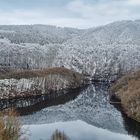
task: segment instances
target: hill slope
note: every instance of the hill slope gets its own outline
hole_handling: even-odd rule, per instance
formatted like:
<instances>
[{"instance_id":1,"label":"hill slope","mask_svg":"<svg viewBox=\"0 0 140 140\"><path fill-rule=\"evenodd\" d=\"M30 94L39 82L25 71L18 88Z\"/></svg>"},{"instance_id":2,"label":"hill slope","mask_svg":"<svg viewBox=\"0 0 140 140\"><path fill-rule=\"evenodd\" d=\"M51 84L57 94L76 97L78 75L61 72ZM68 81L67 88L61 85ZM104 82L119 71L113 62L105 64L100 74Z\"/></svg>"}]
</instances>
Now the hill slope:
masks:
<instances>
[{"instance_id":1,"label":"hill slope","mask_svg":"<svg viewBox=\"0 0 140 140\"><path fill-rule=\"evenodd\" d=\"M2 67L4 65L16 68L31 68L29 69L37 68L58 67L65 66L65 67L90 76L95 79L106 80L113 80L125 73L132 70L136 70L140 68L140 21L138 20L136 21L122 21L113 23L103 26L89 29L85 30L81 30L69 28L60 28L52 26L38 25L7 26L0 26L0 35L2 39L0 41L0 54L1 58L0 63Z\"/></svg>"},{"instance_id":2,"label":"hill slope","mask_svg":"<svg viewBox=\"0 0 140 140\"><path fill-rule=\"evenodd\" d=\"M140 22L138 21L123 21L121 22L117 22L93 29L89 30L82 35L67 41L64 45L65 46L59 53L56 59L55 58L54 66L59 66L63 64L64 65L69 68L75 69L79 72L85 73L92 76L92 77L100 79L108 79L112 80L117 77L121 74L125 73L131 70L135 70L139 68L140 66Z\"/></svg>"}]
</instances>

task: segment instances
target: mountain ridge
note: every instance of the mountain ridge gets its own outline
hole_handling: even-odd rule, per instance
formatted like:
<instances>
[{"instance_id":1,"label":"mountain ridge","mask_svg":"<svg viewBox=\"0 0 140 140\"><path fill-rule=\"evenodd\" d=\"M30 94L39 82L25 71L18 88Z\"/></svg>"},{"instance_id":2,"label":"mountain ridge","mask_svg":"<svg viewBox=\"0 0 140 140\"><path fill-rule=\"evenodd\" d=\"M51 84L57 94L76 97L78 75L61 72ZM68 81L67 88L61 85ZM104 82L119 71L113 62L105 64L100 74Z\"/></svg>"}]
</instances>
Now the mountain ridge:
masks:
<instances>
[{"instance_id":1,"label":"mountain ridge","mask_svg":"<svg viewBox=\"0 0 140 140\"><path fill-rule=\"evenodd\" d=\"M32 25L10 26L15 30L16 34L10 32L14 30L9 30L9 26L0 26L0 54L1 58L0 63L3 64L6 62L7 64L10 59L10 66L16 68L25 68L26 70L26 65L29 65L30 69L39 68L56 67L54 66L60 67L64 66L65 67L90 76L90 77L99 79L104 80L110 80L112 81L121 75L130 71L134 71L140 68L140 31L140 23L139 19L134 21L124 21L114 22L106 25L88 29L82 30L71 28L64 28L52 26L40 25ZM9 43L5 44L5 40L9 40ZM11 51L6 52L9 47ZM3 31L8 31L7 33L3 33ZM15 54L12 54L13 50L15 50L14 52ZM23 65L18 66L22 63ZM17 56L15 60L15 55ZM22 60L16 59L18 58Z\"/></svg>"}]
</instances>

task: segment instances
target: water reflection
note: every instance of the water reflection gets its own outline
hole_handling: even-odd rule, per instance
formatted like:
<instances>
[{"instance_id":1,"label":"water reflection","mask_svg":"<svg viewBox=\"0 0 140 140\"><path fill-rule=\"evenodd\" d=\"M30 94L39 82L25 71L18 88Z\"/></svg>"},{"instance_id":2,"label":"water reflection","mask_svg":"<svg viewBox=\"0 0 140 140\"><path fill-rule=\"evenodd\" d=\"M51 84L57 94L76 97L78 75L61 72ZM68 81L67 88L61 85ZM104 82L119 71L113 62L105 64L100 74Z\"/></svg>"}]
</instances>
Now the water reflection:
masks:
<instances>
[{"instance_id":1,"label":"water reflection","mask_svg":"<svg viewBox=\"0 0 140 140\"><path fill-rule=\"evenodd\" d=\"M102 84L91 85L86 88L82 89L78 89L74 90L56 93L52 93L47 95L38 96L30 98L24 98L9 100L0 100L0 108L2 109L11 107L15 107L22 116L21 118L24 124L30 125L32 132L35 136L33 140L36 140L36 134L42 137L45 133L44 139L47 133L49 137L52 132L53 133L57 128L63 131L64 130L70 137L75 139L71 140L78 140L84 138L87 140L93 140L94 138L98 140L103 140L104 137L109 140L132 140L133 138L129 136L112 133L115 132L120 133L129 134L134 136L140 139L140 125L136 122L129 119L125 116L112 105L110 105L109 100L109 85ZM79 123L75 122L71 124L67 123L75 120L79 120L83 121ZM60 122L60 121L64 122L63 127L56 127L61 124L53 122ZM113 132L110 132L106 130L100 129L98 128L104 128L109 130ZM68 131L66 131L67 129L72 129ZM45 125L39 125L43 123ZM51 127L54 128L52 131ZM48 123L53 123L55 124L50 124ZM67 126L67 125L71 127L69 128ZM82 129L78 129L82 127Z\"/></svg>"},{"instance_id":2,"label":"water reflection","mask_svg":"<svg viewBox=\"0 0 140 140\"><path fill-rule=\"evenodd\" d=\"M44 108L51 107L49 106L54 106L62 104L64 104L69 101L75 99L85 87L83 89L81 88L73 89L73 90L57 92L53 92L49 94L45 95L40 95L27 98L22 98L7 100L1 100L0 103L0 109L2 110L8 108L15 108L18 113L22 116L23 115L27 115L32 114Z\"/></svg>"},{"instance_id":3,"label":"water reflection","mask_svg":"<svg viewBox=\"0 0 140 140\"><path fill-rule=\"evenodd\" d=\"M51 106L40 111L35 113L35 114L23 117L23 121L27 124L43 124L57 122L63 121L62 122L77 120L81 120L85 122L94 126L107 129L111 131L127 134L129 134L138 137L139 132L139 128L137 129L136 127L132 126L131 121L130 124L122 117L121 112L116 109L113 105L110 105L109 100L109 90L108 85L100 84L96 84L98 85L91 85L87 88L82 91L81 92L75 99L68 102L67 103L56 106ZM131 127L133 127L135 133L132 133ZM93 135L89 134L90 135L92 140ZM80 133L78 128L78 132L76 133ZM85 132L86 130L88 128L85 128Z\"/></svg>"},{"instance_id":4,"label":"water reflection","mask_svg":"<svg viewBox=\"0 0 140 140\"><path fill-rule=\"evenodd\" d=\"M133 135L133 136L137 137L138 140L140 140L140 123L139 123L136 121L130 118L129 119L125 113L124 115L124 112L122 110L122 106L119 104L114 104L114 107L122 113L123 123L126 130L129 135Z\"/></svg>"},{"instance_id":5,"label":"water reflection","mask_svg":"<svg viewBox=\"0 0 140 140\"><path fill-rule=\"evenodd\" d=\"M38 139L45 140L49 140L51 136L55 131L57 129L64 133L68 136L70 140L136 140L135 138L127 135L116 133L111 132L107 130L95 127L84 122L79 120L75 121L65 122L59 122L50 124L34 125L24 126L24 128L29 128L31 133L30 140L40 140Z\"/></svg>"},{"instance_id":6,"label":"water reflection","mask_svg":"<svg viewBox=\"0 0 140 140\"><path fill-rule=\"evenodd\" d=\"M125 128L130 136L131 135L132 135L136 137L140 140L140 123L136 122L136 121L129 118L124 114L123 115Z\"/></svg>"}]
</instances>

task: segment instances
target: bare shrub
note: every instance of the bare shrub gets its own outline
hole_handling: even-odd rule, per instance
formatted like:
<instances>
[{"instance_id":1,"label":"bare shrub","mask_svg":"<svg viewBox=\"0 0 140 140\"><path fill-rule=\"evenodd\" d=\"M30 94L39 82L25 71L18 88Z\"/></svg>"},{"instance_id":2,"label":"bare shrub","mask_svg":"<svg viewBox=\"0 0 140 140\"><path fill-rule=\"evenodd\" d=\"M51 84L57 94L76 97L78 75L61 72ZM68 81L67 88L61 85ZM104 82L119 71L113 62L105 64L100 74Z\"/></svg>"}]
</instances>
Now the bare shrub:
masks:
<instances>
[{"instance_id":1,"label":"bare shrub","mask_svg":"<svg viewBox=\"0 0 140 140\"><path fill-rule=\"evenodd\" d=\"M69 139L63 131L63 133L57 130L53 133L53 134L51 138L51 140L69 140Z\"/></svg>"},{"instance_id":2,"label":"bare shrub","mask_svg":"<svg viewBox=\"0 0 140 140\"><path fill-rule=\"evenodd\" d=\"M130 117L140 122L140 71L132 73L131 73L123 77L116 82L112 87L112 92L115 93L115 94L121 101L122 106L126 114Z\"/></svg>"},{"instance_id":3,"label":"bare shrub","mask_svg":"<svg viewBox=\"0 0 140 140\"><path fill-rule=\"evenodd\" d=\"M18 117L17 113L12 109L12 110L9 111L9 110L5 112L1 112L0 115L0 140L19 140L22 136L23 134L21 128L22 126Z\"/></svg>"}]
</instances>

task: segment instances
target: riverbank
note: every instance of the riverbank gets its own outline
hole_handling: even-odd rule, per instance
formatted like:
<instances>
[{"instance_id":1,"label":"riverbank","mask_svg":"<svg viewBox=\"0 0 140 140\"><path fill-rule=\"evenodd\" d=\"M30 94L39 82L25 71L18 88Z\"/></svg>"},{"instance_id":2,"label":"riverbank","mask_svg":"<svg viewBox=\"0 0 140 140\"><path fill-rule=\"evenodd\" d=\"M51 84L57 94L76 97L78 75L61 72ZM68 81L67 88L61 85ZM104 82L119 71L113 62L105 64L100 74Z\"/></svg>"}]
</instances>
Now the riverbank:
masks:
<instances>
[{"instance_id":1,"label":"riverbank","mask_svg":"<svg viewBox=\"0 0 140 140\"><path fill-rule=\"evenodd\" d=\"M12 70L8 72L3 72L3 74L0 74L0 90L1 94L0 95L0 99L10 99L23 97L27 97L40 95L52 93L56 92L60 92L64 90L75 89L80 87L84 85L86 80L84 76L81 74L71 70L64 68L60 67L62 68L55 67L55 68L44 69L38 70Z\"/></svg>"},{"instance_id":2,"label":"riverbank","mask_svg":"<svg viewBox=\"0 0 140 140\"><path fill-rule=\"evenodd\" d=\"M136 71L138 72L133 72L129 74L124 76L120 79L114 84L113 85L111 89L112 93L113 93L112 96L116 97L120 102L124 112L128 115L127 116L139 122L140 122L140 71Z\"/></svg>"}]
</instances>

